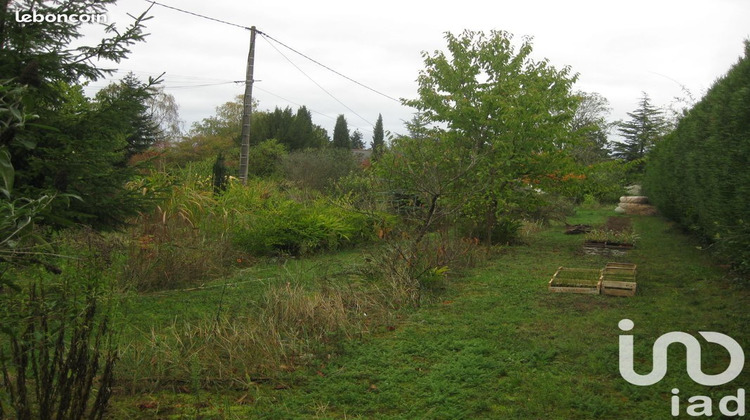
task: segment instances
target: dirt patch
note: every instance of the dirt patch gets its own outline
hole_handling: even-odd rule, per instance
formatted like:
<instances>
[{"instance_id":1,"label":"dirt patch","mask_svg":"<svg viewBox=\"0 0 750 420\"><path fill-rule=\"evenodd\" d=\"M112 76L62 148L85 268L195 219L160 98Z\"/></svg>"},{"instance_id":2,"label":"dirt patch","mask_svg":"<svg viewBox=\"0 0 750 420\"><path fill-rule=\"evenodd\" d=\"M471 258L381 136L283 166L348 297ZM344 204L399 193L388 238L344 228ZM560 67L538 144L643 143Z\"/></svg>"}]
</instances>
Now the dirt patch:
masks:
<instances>
[{"instance_id":1,"label":"dirt patch","mask_svg":"<svg viewBox=\"0 0 750 420\"><path fill-rule=\"evenodd\" d=\"M605 229L610 231L617 232L628 232L632 230L632 222L630 218L614 216L610 216L607 220L605 224Z\"/></svg>"}]
</instances>

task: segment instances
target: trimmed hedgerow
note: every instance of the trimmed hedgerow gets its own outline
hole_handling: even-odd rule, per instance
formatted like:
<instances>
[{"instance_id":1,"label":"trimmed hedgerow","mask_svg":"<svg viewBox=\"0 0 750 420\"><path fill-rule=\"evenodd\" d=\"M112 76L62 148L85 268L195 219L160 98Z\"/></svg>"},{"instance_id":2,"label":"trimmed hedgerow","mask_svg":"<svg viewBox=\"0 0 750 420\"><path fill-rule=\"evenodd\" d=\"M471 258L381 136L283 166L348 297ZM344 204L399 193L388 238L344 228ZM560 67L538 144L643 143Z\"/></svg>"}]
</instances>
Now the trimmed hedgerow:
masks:
<instances>
[{"instance_id":1,"label":"trimmed hedgerow","mask_svg":"<svg viewBox=\"0 0 750 420\"><path fill-rule=\"evenodd\" d=\"M674 131L655 147L649 158L644 183L647 193L663 214L710 242L732 261L735 268L741 273L750 274L750 219L748 211L750 207L750 41L745 41L745 56L734 65L725 76L716 81L705 97L684 116Z\"/></svg>"}]
</instances>

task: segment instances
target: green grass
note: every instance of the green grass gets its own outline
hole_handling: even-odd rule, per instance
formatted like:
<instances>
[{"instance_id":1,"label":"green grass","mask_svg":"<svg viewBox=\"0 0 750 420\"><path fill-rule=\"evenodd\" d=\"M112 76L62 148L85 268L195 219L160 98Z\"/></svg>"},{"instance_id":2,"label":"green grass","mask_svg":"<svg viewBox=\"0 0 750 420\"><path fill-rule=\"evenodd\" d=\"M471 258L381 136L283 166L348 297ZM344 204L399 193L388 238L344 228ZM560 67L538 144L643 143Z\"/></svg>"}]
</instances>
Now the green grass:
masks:
<instances>
[{"instance_id":1,"label":"green grass","mask_svg":"<svg viewBox=\"0 0 750 420\"><path fill-rule=\"evenodd\" d=\"M746 349L750 347L747 304L750 291L728 281L726 274L671 225L657 217L633 217L634 229L641 238L636 248L625 257L588 256L581 252L582 236L564 235L560 226L549 227L529 237L528 244L507 248L496 259L453 281L439 299L418 309L384 332L346 342L340 355L318 361L306 369L298 370L273 383L258 383L249 390L183 394L167 392L131 397L115 395L112 415L160 418L304 418L451 419L462 418L559 419L670 419L671 388L680 388L683 414L690 395L713 396L716 415L719 398L750 382L748 368L731 384L708 388L693 383L685 372L684 351L676 345L669 349L670 369L663 381L646 388L625 383L618 372L618 320L630 317L635 323L636 370L643 373L650 369L651 347L658 336L670 331L718 331L730 335ZM558 266L600 268L608 261L638 263L638 294L632 298L548 293L547 282ZM139 303L143 310L135 322L142 325L149 319L165 321L175 316L200 317L216 311L217 289L193 292L194 298L148 297ZM355 263L358 255L353 252L298 261L300 272L310 273L310 281L329 269ZM703 342L703 371L715 373L726 367L727 354ZM602 224L610 212L602 210L581 210L568 223ZM267 265L239 273L236 280L274 272ZM243 301L235 296L226 300L226 307L241 312ZM248 294L259 293L263 283L248 286Z\"/></svg>"}]
</instances>

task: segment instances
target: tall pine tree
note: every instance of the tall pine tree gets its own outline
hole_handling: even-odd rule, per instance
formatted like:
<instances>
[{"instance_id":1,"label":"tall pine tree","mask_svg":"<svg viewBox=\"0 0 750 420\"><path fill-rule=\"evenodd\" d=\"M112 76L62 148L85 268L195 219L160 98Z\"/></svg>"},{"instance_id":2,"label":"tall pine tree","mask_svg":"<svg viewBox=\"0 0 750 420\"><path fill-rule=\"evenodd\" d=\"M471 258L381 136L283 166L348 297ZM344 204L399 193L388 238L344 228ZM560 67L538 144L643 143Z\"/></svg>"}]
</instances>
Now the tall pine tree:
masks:
<instances>
[{"instance_id":1,"label":"tall pine tree","mask_svg":"<svg viewBox=\"0 0 750 420\"><path fill-rule=\"evenodd\" d=\"M342 148L351 149L352 145L347 122L344 115L342 114L338 116L334 129L332 146L338 148Z\"/></svg>"},{"instance_id":2,"label":"tall pine tree","mask_svg":"<svg viewBox=\"0 0 750 420\"><path fill-rule=\"evenodd\" d=\"M634 112L626 114L631 118L627 121L620 124L618 131L623 137L624 141L614 143L614 156L629 162L643 158L659 139L666 134L667 128L667 123L660 109L652 105L649 96L643 91L643 95L639 101L639 107Z\"/></svg>"},{"instance_id":3,"label":"tall pine tree","mask_svg":"<svg viewBox=\"0 0 750 420\"><path fill-rule=\"evenodd\" d=\"M9 88L25 86L20 113L36 115L34 123L4 131L0 135L0 150L6 150L15 172L14 194L29 198L58 193L74 194L82 199L72 201L70 207L60 202L54 202L44 220L49 223L78 222L101 228L109 228L123 224L128 216L135 214L144 206L144 198L123 187L136 172L127 166L127 158L150 144L154 138L144 114L144 103L150 96L150 92L134 79L132 85L113 87L108 97L104 94L93 101L84 96L80 83L97 80L115 71L97 66L101 62L119 62L127 57L133 44L144 40L144 22L149 18L143 13L128 26L120 29L114 24L107 25L104 38L96 44L86 45L82 38L88 24L79 20L60 20L39 22L17 21L16 16L26 17L30 14L79 16L104 14L116 0L86 1L64 1L40 0L32 2L0 2L0 76L9 80ZM5 102L4 93L0 92L0 102Z\"/></svg>"},{"instance_id":4,"label":"tall pine tree","mask_svg":"<svg viewBox=\"0 0 750 420\"><path fill-rule=\"evenodd\" d=\"M382 114L379 114L378 118L375 125L374 129L372 145L372 155L374 160L377 160L383 152L384 144L384 134Z\"/></svg>"}]
</instances>

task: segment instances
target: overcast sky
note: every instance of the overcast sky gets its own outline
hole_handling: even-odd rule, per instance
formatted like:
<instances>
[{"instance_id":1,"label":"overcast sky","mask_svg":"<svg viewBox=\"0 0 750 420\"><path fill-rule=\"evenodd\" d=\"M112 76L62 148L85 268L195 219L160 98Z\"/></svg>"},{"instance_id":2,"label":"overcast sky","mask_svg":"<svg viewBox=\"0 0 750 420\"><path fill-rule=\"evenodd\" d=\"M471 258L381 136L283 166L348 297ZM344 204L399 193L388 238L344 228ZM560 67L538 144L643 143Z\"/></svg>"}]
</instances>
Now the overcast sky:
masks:
<instances>
[{"instance_id":1,"label":"overcast sky","mask_svg":"<svg viewBox=\"0 0 750 420\"><path fill-rule=\"evenodd\" d=\"M673 1L651 0L608 1L600 0L434 1L385 0L366 2L320 0L300 1L163 0L159 2L243 26L251 26L339 72L389 96L397 98L415 98L418 72L424 67L421 52L445 49L444 32L506 30L517 37L533 36L534 58L547 58L557 67L568 65L580 76L575 89L599 93L608 99L612 108L611 120L626 119L626 112L634 111L642 91L648 93L656 105L667 106L675 96L683 96L681 84L698 98L741 57L744 39L750 38L750 0ZM147 23L148 41L134 46L128 60L119 64L119 78L130 70L143 79L166 72L164 88L177 99L185 126L213 115L216 107L243 93L243 85L230 82L244 80L250 31L154 5L149 13L153 18ZM257 37L254 94L263 109L306 106L313 112L313 121L332 133L336 116L344 113L351 129L360 129L368 145L377 116L382 113L386 130L404 134L403 122L410 119L414 111L338 76L261 36ZM152 4L144 0L121 0L108 13L109 20L123 27L129 20L126 14L139 15ZM106 83L101 81L92 84L92 90Z\"/></svg>"}]
</instances>

